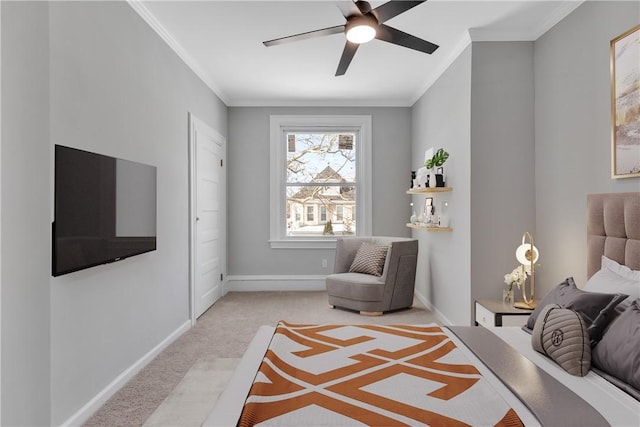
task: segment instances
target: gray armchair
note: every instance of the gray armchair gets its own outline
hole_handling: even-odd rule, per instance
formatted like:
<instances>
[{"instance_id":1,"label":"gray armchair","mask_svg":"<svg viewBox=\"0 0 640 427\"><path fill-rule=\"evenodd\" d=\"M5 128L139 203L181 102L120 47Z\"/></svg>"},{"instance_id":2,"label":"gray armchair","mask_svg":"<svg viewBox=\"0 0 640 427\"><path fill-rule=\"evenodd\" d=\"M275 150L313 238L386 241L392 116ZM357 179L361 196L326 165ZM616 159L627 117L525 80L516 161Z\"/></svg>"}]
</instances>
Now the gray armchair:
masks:
<instances>
[{"instance_id":1,"label":"gray armchair","mask_svg":"<svg viewBox=\"0 0 640 427\"><path fill-rule=\"evenodd\" d=\"M364 315L381 315L383 312L411 307L413 302L418 249L418 241L414 239L394 237L374 237L338 237L336 245L334 272L326 278L329 303L333 308L340 307L358 311ZM349 272L350 267L362 242L378 245L390 245L381 276Z\"/></svg>"}]
</instances>

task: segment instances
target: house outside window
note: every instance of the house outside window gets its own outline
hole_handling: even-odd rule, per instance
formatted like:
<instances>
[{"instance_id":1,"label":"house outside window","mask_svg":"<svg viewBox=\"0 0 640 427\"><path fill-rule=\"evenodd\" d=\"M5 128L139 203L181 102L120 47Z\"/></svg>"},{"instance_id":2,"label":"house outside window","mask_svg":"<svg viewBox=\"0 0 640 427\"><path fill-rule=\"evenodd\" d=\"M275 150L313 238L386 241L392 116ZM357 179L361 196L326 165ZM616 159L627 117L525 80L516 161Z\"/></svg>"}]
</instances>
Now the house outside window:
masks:
<instances>
[{"instance_id":1,"label":"house outside window","mask_svg":"<svg viewBox=\"0 0 640 427\"><path fill-rule=\"evenodd\" d=\"M322 223L326 223L327 221L327 206L325 205L321 205L320 208L320 222Z\"/></svg>"},{"instance_id":2,"label":"house outside window","mask_svg":"<svg viewBox=\"0 0 640 427\"><path fill-rule=\"evenodd\" d=\"M360 235L371 234L371 116L271 116L271 224L271 248L307 247L312 248L335 248L335 235ZM300 221L297 214L303 208L305 213L304 221ZM355 211L362 212L361 218L355 215Z\"/></svg>"}]
</instances>

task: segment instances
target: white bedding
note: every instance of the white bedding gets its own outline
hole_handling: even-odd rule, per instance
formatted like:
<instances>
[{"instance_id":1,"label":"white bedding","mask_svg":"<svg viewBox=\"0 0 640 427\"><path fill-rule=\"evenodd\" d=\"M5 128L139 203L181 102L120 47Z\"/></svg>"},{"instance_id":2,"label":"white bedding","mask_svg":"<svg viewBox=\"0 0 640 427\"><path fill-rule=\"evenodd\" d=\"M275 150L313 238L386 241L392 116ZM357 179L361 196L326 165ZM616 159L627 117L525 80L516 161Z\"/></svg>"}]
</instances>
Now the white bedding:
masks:
<instances>
[{"instance_id":1,"label":"white bedding","mask_svg":"<svg viewBox=\"0 0 640 427\"><path fill-rule=\"evenodd\" d=\"M551 359L533 350L531 343L531 336L518 327L503 327L501 328L491 328L492 332L508 343L531 361L561 382L593 407L605 417L612 426L623 426L636 427L640 426L640 403L636 400L591 370L584 378L571 375L566 372Z\"/></svg>"},{"instance_id":2,"label":"white bedding","mask_svg":"<svg viewBox=\"0 0 640 427\"><path fill-rule=\"evenodd\" d=\"M516 327L492 328L495 334L510 344L541 368L559 380L601 413L613 426L640 426L640 403L593 372L582 378L569 375L551 360L533 350L530 343L530 335ZM203 426L235 426L242 411L244 402L275 329L269 326L263 326L259 330L242 359L228 387L220 396L213 410L205 421ZM520 401L486 368L479 363L478 369L511 406L526 425L536 426L540 424ZM451 340L471 358L476 358L454 335Z\"/></svg>"}]
</instances>

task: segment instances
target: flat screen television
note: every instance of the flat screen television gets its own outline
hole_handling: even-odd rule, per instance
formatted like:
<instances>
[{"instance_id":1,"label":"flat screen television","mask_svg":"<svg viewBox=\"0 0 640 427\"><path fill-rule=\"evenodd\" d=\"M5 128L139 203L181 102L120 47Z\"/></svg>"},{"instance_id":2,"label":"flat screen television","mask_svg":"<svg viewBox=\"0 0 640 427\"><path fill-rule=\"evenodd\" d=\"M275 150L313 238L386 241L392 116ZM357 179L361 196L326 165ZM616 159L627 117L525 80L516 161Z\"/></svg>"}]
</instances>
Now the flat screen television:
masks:
<instances>
[{"instance_id":1,"label":"flat screen television","mask_svg":"<svg viewBox=\"0 0 640 427\"><path fill-rule=\"evenodd\" d=\"M58 276L87 268L120 260L136 255L156 250L156 167L67 147L55 144L54 220L53 225L52 276Z\"/></svg>"}]
</instances>

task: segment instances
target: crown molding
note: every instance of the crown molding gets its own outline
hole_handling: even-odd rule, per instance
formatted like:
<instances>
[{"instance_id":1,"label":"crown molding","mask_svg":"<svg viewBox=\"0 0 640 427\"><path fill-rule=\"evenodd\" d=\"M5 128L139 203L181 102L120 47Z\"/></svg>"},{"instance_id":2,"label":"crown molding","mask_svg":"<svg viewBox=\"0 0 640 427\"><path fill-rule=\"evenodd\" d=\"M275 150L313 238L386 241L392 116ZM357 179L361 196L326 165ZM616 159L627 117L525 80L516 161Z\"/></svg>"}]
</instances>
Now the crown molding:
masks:
<instances>
[{"instance_id":1,"label":"crown molding","mask_svg":"<svg viewBox=\"0 0 640 427\"><path fill-rule=\"evenodd\" d=\"M170 33L157 19L140 0L126 0L129 5L160 37L197 76L199 78L220 98L225 105L229 105L229 99L206 71L200 65L193 57L189 55L186 51L173 37Z\"/></svg>"},{"instance_id":2,"label":"crown molding","mask_svg":"<svg viewBox=\"0 0 640 427\"><path fill-rule=\"evenodd\" d=\"M471 38L468 32L466 32L457 42L447 57L445 61L443 61L439 67L433 70L427 78L424 83L421 90L416 91L416 94L410 102L408 106L413 106L426 92L444 73L472 42Z\"/></svg>"},{"instance_id":3,"label":"crown molding","mask_svg":"<svg viewBox=\"0 0 640 427\"><path fill-rule=\"evenodd\" d=\"M467 47L471 42L484 41L535 41L561 21L587 0L571 0L560 4L556 9L535 27L523 30L518 29L504 30L497 30L481 28L470 28L458 42L447 58L438 69L434 70L428 77L423 86L422 90L416 92L416 96L412 100L410 105L414 105L439 78Z\"/></svg>"},{"instance_id":4,"label":"crown molding","mask_svg":"<svg viewBox=\"0 0 640 427\"><path fill-rule=\"evenodd\" d=\"M534 41L539 38L586 1L587 0L570 0L559 3L557 8L536 26L524 29L518 28L497 30L488 28L470 28L458 41L443 62L427 76L421 90L416 91L415 95L407 100L398 99L394 100L364 100L360 103L348 102L339 102L338 105L361 106L413 106L472 42L487 41ZM125 0L178 56L227 106L257 106L266 105L264 100L241 99L233 100L228 97L205 70L173 37L170 33L147 8L141 0ZM332 100L302 100L294 101L274 100L268 105L273 106L335 106L336 102Z\"/></svg>"},{"instance_id":5,"label":"crown molding","mask_svg":"<svg viewBox=\"0 0 640 427\"><path fill-rule=\"evenodd\" d=\"M535 41L556 25L577 8L584 3L584 0L562 2L556 8L556 9L535 26L527 28L498 29L484 28L469 28L469 34L472 42L481 41Z\"/></svg>"},{"instance_id":6,"label":"crown molding","mask_svg":"<svg viewBox=\"0 0 640 427\"><path fill-rule=\"evenodd\" d=\"M552 28L585 2L587 0L574 0L576 1L571 1L560 4L556 10L551 14L534 29L532 34L534 38L531 40L536 40L539 38Z\"/></svg>"}]
</instances>

